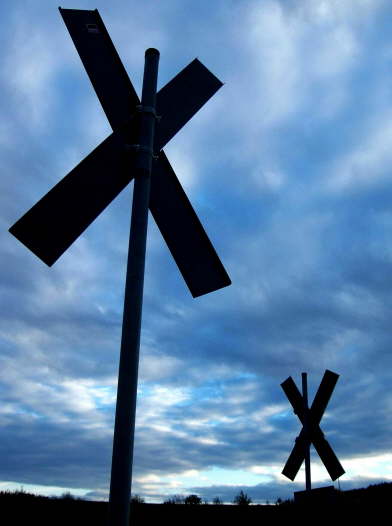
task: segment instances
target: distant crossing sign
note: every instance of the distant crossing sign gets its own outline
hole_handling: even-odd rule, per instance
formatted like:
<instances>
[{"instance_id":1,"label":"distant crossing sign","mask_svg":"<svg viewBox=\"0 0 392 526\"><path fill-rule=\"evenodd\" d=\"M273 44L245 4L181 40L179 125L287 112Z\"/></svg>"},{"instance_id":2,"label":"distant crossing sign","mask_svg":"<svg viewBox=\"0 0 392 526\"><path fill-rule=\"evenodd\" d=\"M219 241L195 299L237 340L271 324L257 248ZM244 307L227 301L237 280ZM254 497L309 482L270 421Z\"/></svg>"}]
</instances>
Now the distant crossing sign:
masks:
<instances>
[{"instance_id":1,"label":"distant crossing sign","mask_svg":"<svg viewBox=\"0 0 392 526\"><path fill-rule=\"evenodd\" d=\"M287 477L291 480L294 480L303 462L306 458L308 448L312 443L326 468L332 480L335 480L345 473L345 472L334 452L321 430L319 425L329 401L338 379L339 375L331 371L326 370L316 394L310 409L308 408L306 387L306 398L301 394L291 376L287 378L281 385L296 414L303 425L300 435L296 438L295 444L287 461L282 472Z\"/></svg>"},{"instance_id":2,"label":"distant crossing sign","mask_svg":"<svg viewBox=\"0 0 392 526\"><path fill-rule=\"evenodd\" d=\"M109 504L109 520L111 526L128 526L136 403L148 209L150 210L192 295L196 297L229 285L231 281L223 266L162 149L168 142L223 84L196 58L156 94L159 54L154 48L146 51L141 102L136 93L97 10L76 10L60 8L60 12L112 128L113 132L10 228L10 232L47 264L51 266L133 178L134 187L122 330Z\"/></svg>"}]
</instances>

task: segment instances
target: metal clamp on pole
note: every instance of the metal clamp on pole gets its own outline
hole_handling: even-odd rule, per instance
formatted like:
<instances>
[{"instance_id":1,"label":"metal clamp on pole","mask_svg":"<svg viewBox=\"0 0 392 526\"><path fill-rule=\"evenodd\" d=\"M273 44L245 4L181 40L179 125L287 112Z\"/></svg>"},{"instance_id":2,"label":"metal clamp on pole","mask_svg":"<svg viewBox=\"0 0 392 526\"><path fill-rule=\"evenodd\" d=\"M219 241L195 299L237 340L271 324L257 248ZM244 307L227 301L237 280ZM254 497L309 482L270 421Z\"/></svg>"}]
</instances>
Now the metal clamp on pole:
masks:
<instances>
[{"instance_id":1,"label":"metal clamp on pole","mask_svg":"<svg viewBox=\"0 0 392 526\"><path fill-rule=\"evenodd\" d=\"M157 120L159 118L157 114L156 113L155 107L149 106L137 105L136 108L135 108L137 112L142 113L148 113L152 114Z\"/></svg>"},{"instance_id":2,"label":"metal clamp on pole","mask_svg":"<svg viewBox=\"0 0 392 526\"><path fill-rule=\"evenodd\" d=\"M148 153L150 153L154 158L154 153L152 148L140 145L141 144L126 144L125 146L126 150L128 150L136 153L140 151L142 151Z\"/></svg>"},{"instance_id":3,"label":"metal clamp on pole","mask_svg":"<svg viewBox=\"0 0 392 526\"><path fill-rule=\"evenodd\" d=\"M156 100L156 92L157 74L159 58L159 51L153 48L148 48L145 54L145 65L141 103L139 133L139 150L135 165L137 175L149 176L151 174L154 139L156 116L155 106ZM152 84L155 84L155 88L151 89Z\"/></svg>"}]
</instances>

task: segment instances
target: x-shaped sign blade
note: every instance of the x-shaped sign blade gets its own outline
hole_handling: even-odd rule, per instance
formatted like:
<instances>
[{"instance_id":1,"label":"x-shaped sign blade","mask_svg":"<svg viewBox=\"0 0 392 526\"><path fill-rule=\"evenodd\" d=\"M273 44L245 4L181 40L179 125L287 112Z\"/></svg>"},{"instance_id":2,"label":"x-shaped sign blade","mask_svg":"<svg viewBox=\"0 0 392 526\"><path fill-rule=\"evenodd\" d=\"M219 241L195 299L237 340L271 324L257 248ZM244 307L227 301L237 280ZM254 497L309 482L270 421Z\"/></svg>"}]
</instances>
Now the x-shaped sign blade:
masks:
<instances>
[{"instance_id":1,"label":"x-shaped sign blade","mask_svg":"<svg viewBox=\"0 0 392 526\"><path fill-rule=\"evenodd\" d=\"M294 480L305 458L306 447L312 443L325 466L332 480L335 480L345 472L330 445L324 436L319 426L321 420L329 401L339 376L331 371L327 370L324 375L310 409L306 409L302 395L291 377L287 378L281 385L294 410L303 425L305 423L305 419L307 415L309 430L307 434L303 428L296 440L295 444L282 472L286 476L291 480Z\"/></svg>"},{"instance_id":2,"label":"x-shaped sign blade","mask_svg":"<svg viewBox=\"0 0 392 526\"><path fill-rule=\"evenodd\" d=\"M108 137L10 228L10 232L47 264L51 266L124 188L133 179L131 154L128 147L136 142L138 97L103 23L98 11L59 9L113 130L112 134ZM165 145L223 84L196 59L185 68L157 93L157 112L160 118L156 128L155 152L160 154L154 162L151 181L150 210L193 296L199 296L226 286L231 282L219 258L162 149Z\"/></svg>"}]
</instances>

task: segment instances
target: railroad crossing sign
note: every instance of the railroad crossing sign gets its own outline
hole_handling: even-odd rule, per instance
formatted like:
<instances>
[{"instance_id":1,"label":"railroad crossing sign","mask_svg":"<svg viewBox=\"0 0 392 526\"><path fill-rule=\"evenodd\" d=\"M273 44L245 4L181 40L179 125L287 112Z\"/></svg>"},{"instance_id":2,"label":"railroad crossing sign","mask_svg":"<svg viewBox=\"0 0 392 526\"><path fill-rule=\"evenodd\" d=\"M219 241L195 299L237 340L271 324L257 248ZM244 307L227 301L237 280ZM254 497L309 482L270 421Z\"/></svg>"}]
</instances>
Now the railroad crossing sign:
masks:
<instances>
[{"instance_id":1,"label":"railroad crossing sign","mask_svg":"<svg viewBox=\"0 0 392 526\"><path fill-rule=\"evenodd\" d=\"M60 9L61 14L113 131L110 135L10 228L10 232L49 266L53 264L135 176L140 109L139 99L97 10ZM193 296L199 296L229 285L231 281L204 230L162 148L214 94L223 84L196 58L156 94L156 111L157 119L153 150L157 158L153 161L149 208L174 259Z\"/></svg>"},{"instance_id":2,"label":"railroad crossing sign","mask_svg":"<svg viewBox=\"0 0 392 526\"><path fill-rule=\"evenodd\" d=\"M333 481L345 473L339 461L330 445L326 439L319 425L338 379L339 375L331 371L326 370L316 394L310 409L308 408L307 397L307 387L305 391L305 397L301 394L291 376L287 378L281 385L296 414L303 425L300 435L296 438L295 444L282 472L287 477L291 480L294 480L303 462L306 459L307 451L312 442L319 456Z\"/></svg>"},{"instance_id":3,"label":"railroad crossing sign","mask_svg":"<svg viewBox=\"0 0 392 526\"><path fill-rule=\"evenodd\" d=\"M229 285L231 281L178 180L162 148L223 84L196 58L156 94L159 52L153 48L146 51L141 102L136 93L97 10L59 9L89 77L113 130L110 135L10 228L10 232L47 264L51 266L133 178L134 186L123 317L109 503L109 519L111 526L128 526L136 403L142 305L148 212L150 210L192 295L196 297Z\"/></svg>"}]
</instances>

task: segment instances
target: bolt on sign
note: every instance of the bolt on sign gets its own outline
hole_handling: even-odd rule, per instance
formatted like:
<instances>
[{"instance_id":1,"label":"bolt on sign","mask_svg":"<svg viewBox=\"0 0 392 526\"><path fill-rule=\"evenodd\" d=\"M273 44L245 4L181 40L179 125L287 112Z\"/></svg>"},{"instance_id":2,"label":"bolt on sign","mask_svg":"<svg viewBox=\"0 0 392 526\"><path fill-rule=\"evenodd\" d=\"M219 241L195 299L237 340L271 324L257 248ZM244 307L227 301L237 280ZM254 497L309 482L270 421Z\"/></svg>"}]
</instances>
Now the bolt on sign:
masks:
<instances>
[{"instance_id":1,"label":"bolt on sign","mask_svg":"<svg viewBox=\"0 0 392 526\"><path fill-rule=\"evenodd\" d=\"M307 450L312 443L327 470L332 480L335 480L345 473L345 472L332 448L326 439L319 425L337 382L339 375L331 371L326 370L323 377L312 404L310 408L291 377L287 378L281 385L281 386L293 408L294 412L298 417L303 426L282 472L287 477L293 482L306 456Z\"/></svg>"},{"instance_id":2,"label":"bolt on sign","mask_svg":"<svg viewBox=\"0 0 392 526\"><path fill-rule=\"evenodd\" d=\"M231 281L189 201L163 150L167 143L216 92L223 84L196 58L157 93L159 51L151 48L146 51L141 101L137 95L97 10L77 10L60 8L60 12L110 124L113 132L9 229L11 233L50 267L124 188L134 178L133 198L123 317L109 503L109 522L111 526L125 526L129 524L129 509L132 469L143 288L148 215L149 209L193 297L200 296L229 285Z\"/></svg>"}]
</instances>

